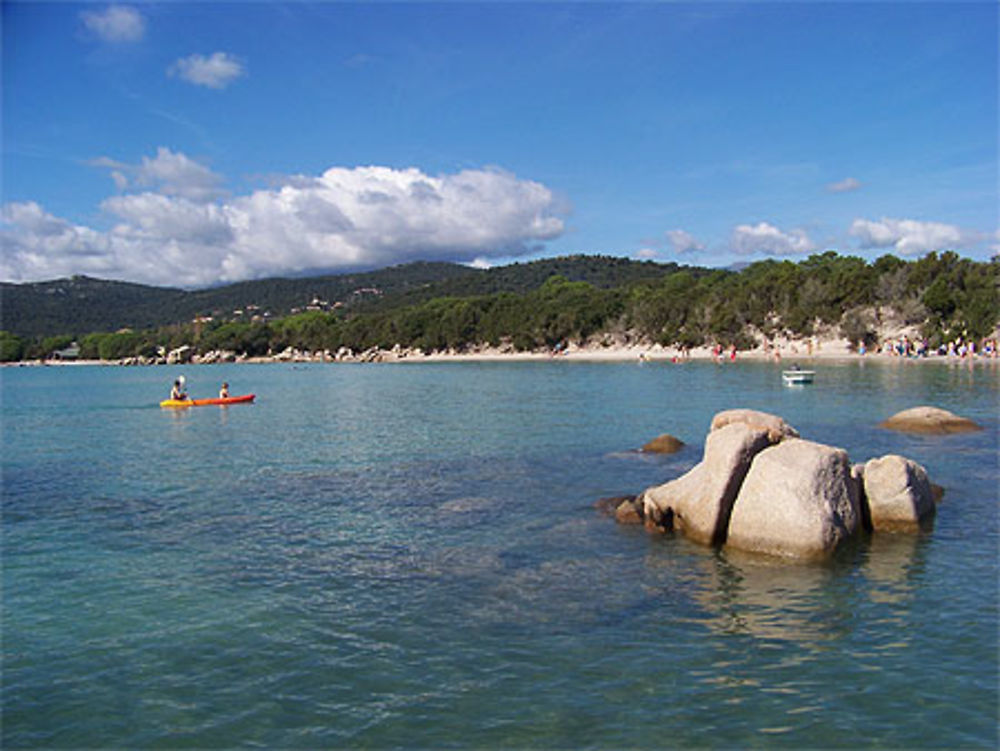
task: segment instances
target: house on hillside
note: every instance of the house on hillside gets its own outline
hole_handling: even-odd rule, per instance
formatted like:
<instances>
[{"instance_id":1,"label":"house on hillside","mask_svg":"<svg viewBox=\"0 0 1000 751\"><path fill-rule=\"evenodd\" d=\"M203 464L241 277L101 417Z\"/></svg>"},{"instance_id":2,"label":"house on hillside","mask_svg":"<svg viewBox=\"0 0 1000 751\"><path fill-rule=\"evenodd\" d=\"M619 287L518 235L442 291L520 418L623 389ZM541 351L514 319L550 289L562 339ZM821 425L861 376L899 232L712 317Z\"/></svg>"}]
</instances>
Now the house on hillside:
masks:
<instances>
[{"instance_id":1,"label":"house on hillside","mask_svg":"<svg viewBox=\"0 0 1000 751\"><path fill-rule=\"evenodd\" d=\"M313 311L325 311L330 309L330 303L315 296L314 297L308 306L307 304L306 310Z\"/></svg>"}]
</instances>

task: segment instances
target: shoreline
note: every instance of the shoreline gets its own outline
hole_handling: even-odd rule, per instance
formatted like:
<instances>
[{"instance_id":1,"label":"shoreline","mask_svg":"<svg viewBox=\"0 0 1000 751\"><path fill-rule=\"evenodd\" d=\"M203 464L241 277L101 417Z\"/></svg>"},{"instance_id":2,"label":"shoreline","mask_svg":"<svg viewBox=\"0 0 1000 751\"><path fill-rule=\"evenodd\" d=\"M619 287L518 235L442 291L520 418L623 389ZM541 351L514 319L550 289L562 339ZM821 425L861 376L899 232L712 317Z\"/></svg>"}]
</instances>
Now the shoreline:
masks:
<instances>
[{"instance_id":1,"label":"shoreline","mask_svg":"<svg viewBox=\"0 0 1000 751\"><path fill-rule=\"evenodd\" d=\"M1000 358L995 355L900 355L881 352L859 353L850 350L844 342L828 341L815 344L812 348L801 342L792 343L769 352L759 349L719 353L708 347L699 347L684 352L674 347L621 345L615 346L587 346L571 345L558 352L531 351L523 352L486 347L464 352L425 352L398 348L390 350L371 350L357 355L325 352L312 353L289 350L270 356L215 358L194 358L182 361L138 361L136 357L119 360L31 360L3 363L0 367L68 367L91 366L136 367L180 365L314 363L319 364L480 362L532 362L555 361L580 362L626 362L683 364L687 362L714 362L720 364L735 364L740 362L769 363L786 366L837 362L934 363L957 365L1000 364Z\"/></svg>"}]
</instances>

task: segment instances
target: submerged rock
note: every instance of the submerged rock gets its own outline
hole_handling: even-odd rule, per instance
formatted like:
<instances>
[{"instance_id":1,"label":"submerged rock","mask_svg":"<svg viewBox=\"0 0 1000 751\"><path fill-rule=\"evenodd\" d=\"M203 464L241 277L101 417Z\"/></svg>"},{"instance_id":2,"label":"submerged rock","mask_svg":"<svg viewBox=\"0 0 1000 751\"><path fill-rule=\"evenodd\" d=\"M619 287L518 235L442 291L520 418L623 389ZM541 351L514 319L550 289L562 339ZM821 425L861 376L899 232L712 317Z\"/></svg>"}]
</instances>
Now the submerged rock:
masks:
<instances>
[{"instance_id":1,"label":"submerged rock","mask_svg":"<svg viewBox=\"0 0 1000 751\"><path fill-rule=\"evenodd\" d=\"M918 406L898 413L880 423L879 427L898 431L925 434L946 434L978 431L983 429L980 425L969 419L958 416L946 410L930 406Z\"/></svg>"},{"instance_id":2,"label":"submerged rock","mask_svg":"<svg viewBox=\"0 0 1000 751\"><path fill-rule=\"evenodd\" d=\"M614 516L618 507L625 502L635 501L638 496L632 495L622 495L620 496L604 497L599 499L594 503L594 507L603 514L609 516Z\"/></svg>"},{"instance_id":3,"label":"submerged rock","mask_svg":"<svg viewBox=\"0 0 1000 751\"><path fill-rule=\"evenodd\" d=\"M641 525L645 521L641 502L634 494L601 498L593 506L604 515L613 516L619 524Z\"/></svg>"},{"instance_id":4,"label":"submerged rock","mask_svg":"<svg viewBox=\"0 0 1000 751\"><path fill-rule=\"evenodd\" d=\"M615 520L621 524L629 524L640 525L644 523L644 516L642 512L642 506L634 499L624 501L615 509Z\"/></svg>"}]
</instances>

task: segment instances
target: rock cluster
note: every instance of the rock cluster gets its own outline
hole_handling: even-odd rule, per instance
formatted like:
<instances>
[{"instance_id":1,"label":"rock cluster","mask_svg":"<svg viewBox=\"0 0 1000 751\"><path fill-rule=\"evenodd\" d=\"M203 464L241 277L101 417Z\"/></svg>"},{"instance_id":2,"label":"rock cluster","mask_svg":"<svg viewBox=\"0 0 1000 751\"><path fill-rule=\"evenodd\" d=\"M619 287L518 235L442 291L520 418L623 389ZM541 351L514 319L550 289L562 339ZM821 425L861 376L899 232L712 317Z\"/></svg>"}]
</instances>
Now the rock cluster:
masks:
<instances>
[{"instance_id":1,"label":"rock cluster","mask_svg":"<svg viewBox=\"0 0 1000 751\"><path fill-rule=\"evenodd\" d=\"M803 439L780 417L752 410L738 409L718 413L712 421L701 462L684 475L662 485L649 488L637 497L620 497L599 502L622 523L642 523L650 530L678 532L699 543L789 558L808 559L827 557L860 531L913 531L928 527L935 513L935 489L922 466L904 457L889 455L852 466L845 450Z\"/></svg>"},{"instance_id":2,"label":"rock cluster","mask_svg":"<svg viewBox=\"0 0 1000 751\"><path fill-rule=\"evenodd\" d=\"M405 348L398 344L389 350L375 347L356 353L348 348L342 347L334 353L329 350L315 351L300 350L290 346L278 352L270 353L266 356L250 357L227 350L212 350L199 355L189 344L168 351L163 347L154 357L127 357L114 362L121 365L206 364L233 362L263 362L318 363L336 362L355 363L391 362L411 358L422 358L425 352L418 348Z\"/></svg>"}]
</instances>

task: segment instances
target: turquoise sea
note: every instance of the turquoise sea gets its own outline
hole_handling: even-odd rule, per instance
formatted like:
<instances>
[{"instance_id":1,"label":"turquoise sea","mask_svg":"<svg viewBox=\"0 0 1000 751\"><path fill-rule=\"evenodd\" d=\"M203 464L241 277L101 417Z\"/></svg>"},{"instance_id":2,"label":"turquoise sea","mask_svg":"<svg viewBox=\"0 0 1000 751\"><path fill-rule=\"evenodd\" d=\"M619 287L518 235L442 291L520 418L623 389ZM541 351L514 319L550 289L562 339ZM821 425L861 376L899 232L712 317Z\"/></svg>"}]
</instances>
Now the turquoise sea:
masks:
<instances>
[{"instance_id":1,"label":"turquoise sea","mask_svg":"<svg viewBox=\"0 0 1000 751\"><path fill-rule=\"evenodd\" d=\"M907 362L823 363L812 387L784 388L774 364L615 364L556 361L371 365L246 365L132 369L113 366L2 369L2 748L686 748L994 748L998 745L998 409L1000 366ZM673 479L696 463L713 413L735 406L781 414L806 437L846 448L854 461L897 452L921 462L946 492L932 533L862 539L827 564L797 565L740 557L619 525L594 510L595 501ZM944 407L986 426L980 434L912 437L877 428L880 419L920 403ZM257 404L172 411L156 406L182 372L193 396L211 396L225 379L236 393L255 392ZM666 431L690 444L670 458L640 455L635 448Z\"/></svg>"}]
</instances>

